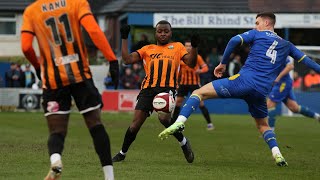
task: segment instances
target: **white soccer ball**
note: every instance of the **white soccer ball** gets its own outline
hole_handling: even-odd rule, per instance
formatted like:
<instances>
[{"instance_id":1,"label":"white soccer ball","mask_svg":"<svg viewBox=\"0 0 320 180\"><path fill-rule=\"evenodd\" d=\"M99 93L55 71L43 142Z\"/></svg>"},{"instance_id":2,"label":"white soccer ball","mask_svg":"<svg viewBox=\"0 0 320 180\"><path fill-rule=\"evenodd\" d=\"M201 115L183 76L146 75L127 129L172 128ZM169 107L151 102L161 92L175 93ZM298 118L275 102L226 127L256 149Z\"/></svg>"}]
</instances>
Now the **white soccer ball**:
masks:
<instances>
[{"instance_id":1,"label":"white soccer ball","mask_svg":"<svg viewBox=\"0 0 320 180\"><path fill-rule=\"evenodd\" d=\"M155 111L159 113L159 112L164 113L170 113L174 110L175 106L175 100L172 94L163 92L165 93L160 93L155 96L153 100L153 107Z\"/></svg>"}]
</instances>

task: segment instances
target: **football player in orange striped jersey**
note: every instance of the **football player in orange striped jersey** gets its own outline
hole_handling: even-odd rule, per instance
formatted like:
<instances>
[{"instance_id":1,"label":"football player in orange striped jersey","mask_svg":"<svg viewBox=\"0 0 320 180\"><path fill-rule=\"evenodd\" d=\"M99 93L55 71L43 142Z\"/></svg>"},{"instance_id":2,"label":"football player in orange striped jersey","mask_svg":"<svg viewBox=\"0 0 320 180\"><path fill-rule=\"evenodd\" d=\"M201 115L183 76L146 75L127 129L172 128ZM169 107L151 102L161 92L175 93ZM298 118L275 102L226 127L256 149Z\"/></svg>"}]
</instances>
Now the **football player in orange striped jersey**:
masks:
<instances>
[{"instance_id":1,"label":"football player in orange striped jersey","mask_svg":"<svg viewBox=\"0 0 320 180\"><path fill-rule=\"evenodd\" d=\"M126 25L121 28L122 42L122 57L125 64L132 64L143 60L143 63L146 74L141 86L141 90L137 98L137 103L135 108L133 121L127 130L124 139L121 151L112 158L113 162L121 161L125 159L127 151L135 139L138 132L144 122L153 110L153 106L152 102L154 97L159 93L166 92L170 93L175 96L178 75L181 62L185 62L189 66L194 67L196 63L197 51L197 46L200 40L198 36L194 34L192 44L193 48L188 53L182 43L176 42L170 42L172 34L171 26L169 22L164 20L158 22L156 26L155 37L158 44L153 44L147 45L136 51L129 54L128 51L127 38L130 30L130 26ZM184 153L186 159L190 164L195 159L189 141L180 133L173 134L179 142ZM172 122L171 119L171 113L165 114L160 114L159 112L158 117L161 123L166 127L170 126Z\"/></svg>"},{"instance_id":2,"label":"football player in orange striped jersey","mask_svg":"<svg viewBox=\"0 0 320 180\"><path fill-rule=\"evenodd\" d=\"M200 79L199 74L208 72L208 67L201 56L199 54L197 57L197 63L195 67L191 68L184 63L183 62L181 63L180 72L180 79L175 108L173 115L173 119L176 120L178 117L183 102L185 98L195 90L200 88ZM201 111L207 122L207 130L212 130L214 129L208 110L205 106L204 102L202 101L201 101L199 106ZM184 42L186 43L185 44L186 50L189 52L192 48L190 39Z\"/></svg>"},{"instance_id":3,"label":"football player in orange striped jersey","mask_svg":"<svg viewBox=\"0 0 320 180\"><path fill-rule=\"evenodd\" d=\"M41 68L41 78L43 86L43 106L49 129L48 147L50 156L51 166L48 175L44 178L47 180L54 180L60 177L62 170L62 165L61 156L63 149L65 137L67 133L68 124L71 102L72 97L84 118L93 140L95 149L99 157L106 180L114 179L112 161L110 151L110 143L109 138L101 121L100 112L102 105L101 95L99 93L93 82L86 50L83 39L81 29L81 25L85 28L94 43L102 52L104 56L110 63L111 73L116 81L118 78L118 63L114 54L104 34L99 27L94 18L87 0L37 0L26 8L23 15L23 24L21 30L21 41L22 51L35 68L39 79ZM32 46L33 37L36 37L40 51L39 61Z\"/></svg>"}]
</instances>

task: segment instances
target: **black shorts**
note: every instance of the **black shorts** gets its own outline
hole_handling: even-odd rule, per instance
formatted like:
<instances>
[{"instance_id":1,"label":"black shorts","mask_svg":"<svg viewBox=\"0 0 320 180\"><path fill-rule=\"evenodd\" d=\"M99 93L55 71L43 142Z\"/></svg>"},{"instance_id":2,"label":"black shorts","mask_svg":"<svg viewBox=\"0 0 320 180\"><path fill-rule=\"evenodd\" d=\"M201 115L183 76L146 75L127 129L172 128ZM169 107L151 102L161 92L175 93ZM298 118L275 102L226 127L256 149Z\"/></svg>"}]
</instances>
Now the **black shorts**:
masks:
<instances>
[{"instance_id":1,"label":"black shorts","mask_svg":"<svg viewBox=\"0 0 320 180\"><path fill-rule=\"evenodd\" d=\"M173 97L177 96L176 95L176 91L175 88L159 87L153 87L155 88L150 88L142 89L137 97L137 101L136 105L135 110L140 110L144 111L150 115L153 111L153 105L152 103L155 96L160 93L165 92L169 93L170 91L173 93Z\"/></svg>"},{"instance_id":2,"label":"black shorts","mask_svg":"<svg viewBox=\"0 0 320 180\"><path fill-rule=\"evenodd\" d=\"M198 85L179 85L177 96L180 97L185 97L192 93L193 91L200 88L200 86Z\"/></svg>"},{"instance_id":3,"label":"black shorts","mask_svg":"<svg viewBox=\"0 0 320 180\"><path fill-rule=\"evenodd\" d=\"M94 84L92 79L89 79L82 82L74 84L69 85L62 88L51 90L43 89L43 101L42 105L46 116L53 114L69 114L70 111L72 96L74 100L77 107L81 114L100 108L102 108L103 105L101 96Z\"/></svg>"}]
</instances>

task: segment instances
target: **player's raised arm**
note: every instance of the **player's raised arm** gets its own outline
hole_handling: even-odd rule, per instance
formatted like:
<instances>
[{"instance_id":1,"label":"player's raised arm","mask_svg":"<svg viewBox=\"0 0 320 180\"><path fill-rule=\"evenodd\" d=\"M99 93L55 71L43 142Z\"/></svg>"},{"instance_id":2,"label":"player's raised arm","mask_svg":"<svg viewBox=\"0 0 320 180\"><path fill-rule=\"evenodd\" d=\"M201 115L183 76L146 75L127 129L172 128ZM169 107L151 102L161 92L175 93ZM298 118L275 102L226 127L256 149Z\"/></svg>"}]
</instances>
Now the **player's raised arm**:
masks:
<instances>
[{"instance_id":1,"label":"player's raised arm","mask_svg":"<svg viewBox=\"0 0 320 180\"><path fill-rule=\"evenodd\" d=\"M290 45L290 53L289 55L295 59L299 64L300 62L304 64L318 73L320 73L320 65L311 59L301 51L295 47L291 42Z\"/></svg>"},{"instance_id":2,"label":"player's raised arm","mask_svg":"<svg viewBox=\"0 0 320 180\"><path fill-rule=\"evenodd\" d=\"M197 62L198 50L198 48L197 48L200 42L200 38L199 34L196 33L191 36L191 45L192 47L189 53L184 56L183 56L182 60L183 60L185 64L192 68L196 66Z\"/></svg>"},{"instance_id":3,"label":"player's raised arm","mask_svg":"<svg viewBox=\"0 0 320 180\"><path fill-rule=\"evenodd\" d=\"M237 45L243 42L243 40L241 36L237 35L237 36L232 37L229 41L223 55L222 61L220 63L214 70L214 75L219 78L223 76L223 74L226 70L226 64L228 63L229 59L229 58L231 54L234 50Z\"/></svg>"},{"instance_id":4,"label":"player's raised arm","mask_svg":"<svg viewBox=\"0 0 320 180\"><path fill-rule=\"evenodd\" d=\"M40 65L36 56L36 54L33 48L32 44L34 36L32 33L28 32L22 32L21 35L21 47L23 52L25 56L31 64L32 64L36 71L36 74L39 80L41 80L40 69Z\"/></svg>"},{"instance_id":5,"label":"player's raised arm","mask_svg":"<svg viewBox=\"0 0 320 180\"><path fill-rule=\"evenodd\" d=\"M94 15L88 14L83 17L80 22L81 24L85 29L88 33L93 42L98 49L102 52L104 56L108 61L112 61L117 60L117 59L114 53L111 48L109 43L104 34L95 20L93 16Z\"/></svg>"},{"instance_id":6,"label":"player's raised arm","mask_svg":"<svg viewBox=\"0 0 320 180\"><path fill-rule=\"evenodd\" d=\"M80 21L81 25L85 28L96 47L103 53L104 57L108 60L110 64L109 71L110 72L113 83L115 85L115 89L117 89L119 80L119 64L117 59L107 39L97 23L94 18L92 14L88 14L83 17Z\"/></svg>"},{"instance_id":7,"label":"player's raised arm","mask_svg":"<svg viewBox=\"0 0 320 180\"><path fill-rule=\"evenodd\" d=\"M129 54L128 49L128 37L130 30L130 26L128 25L123 25L120 29L122 41L122 45L121 50L122 59L124 62L124 64L132 64L137 62L140 61L140 55L136 52L132 52L134 53Z\"/></svg>"}]
</instances>

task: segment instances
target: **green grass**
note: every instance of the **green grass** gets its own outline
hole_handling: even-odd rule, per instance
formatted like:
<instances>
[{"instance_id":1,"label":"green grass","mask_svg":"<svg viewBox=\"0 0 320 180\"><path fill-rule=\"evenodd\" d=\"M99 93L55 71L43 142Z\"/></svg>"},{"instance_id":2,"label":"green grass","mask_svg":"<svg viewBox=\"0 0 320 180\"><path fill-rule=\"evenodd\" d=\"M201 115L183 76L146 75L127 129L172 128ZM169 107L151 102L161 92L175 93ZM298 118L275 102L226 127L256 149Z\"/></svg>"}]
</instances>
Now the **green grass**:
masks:
<instances>
[{"instance_id":1,"label":"green grass","mask_svg":"<svg viewBox=\"0 0 320 180\"><path fill-rule=\"evenodd\" d=\"M195 161L191 164L187 163L179 146L175 139L171 137L163 142L156 137L164 129L154 115L146 121L130 149L124 162L114 164L115 177L120 180L131 179L194 179L200 180L215 179L298 179L319 179L320 175L320 137L320 125L315 120L299 117L279 117L276 130L279 145L282 152L289 164L289 167L277 167L271 157L271 153L256 129L254 121L248 116L232 116L212 115L216 129L208 133L203 117L199 115L193 115L187 123L185 134L190 140L195 154ZM10 113L0 112L0 179L11 180L29 180L42 179L47 173L49 166L49 161L46 144L48 132L45 120L42 113ZM69 125L69 130L64 149L63 158L64 167L62 180L103 180L103 174L92 144L91 138L80 115L72 113ZM133 114L110 114L103 114L104 123L111 139L113 156L120 150L125 132L131 121Z\"/></svg>"}]
</instances>

